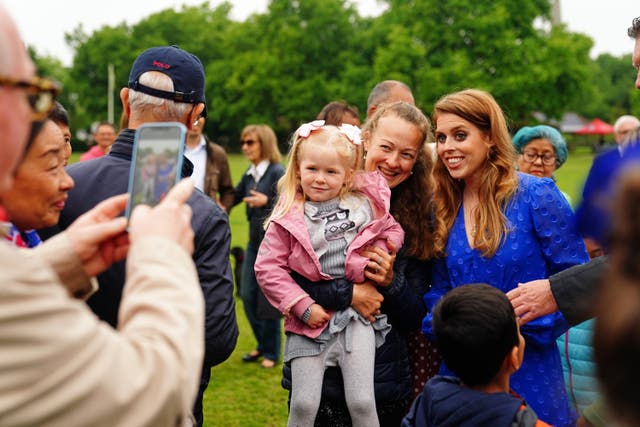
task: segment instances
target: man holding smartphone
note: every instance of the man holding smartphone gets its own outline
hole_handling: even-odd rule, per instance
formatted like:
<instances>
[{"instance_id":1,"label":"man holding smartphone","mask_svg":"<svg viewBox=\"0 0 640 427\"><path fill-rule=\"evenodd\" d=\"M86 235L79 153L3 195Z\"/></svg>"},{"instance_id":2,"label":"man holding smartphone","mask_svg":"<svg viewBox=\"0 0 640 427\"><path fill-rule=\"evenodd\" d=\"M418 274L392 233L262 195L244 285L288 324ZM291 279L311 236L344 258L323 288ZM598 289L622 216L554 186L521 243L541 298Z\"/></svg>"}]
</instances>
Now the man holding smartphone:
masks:
<instances>
[{"instance_id":1,"label":"man holding smartphone","mask_svg":"<svg viewBox=\"0 0 640 427\"><path fill-rule=\"evenodd\" d=\"M196 56L175 46L162 46L148 49L141 53L134 62L129 77L128 87L121 89L120 95L125 113L129 117L128 128L121 131L108 154L100 158L71 165L67 171L77 183L60 216L59 227L64 230L79 216L104 199L127 191L135 130L144 123L180 122L190 129L201 116L206 116L204 67ZM205 301L205 324L202 332L205 338L205 354L200 387L194 408L194 415L197 425L202 425L202 396L209 382L211 368L227 359L234 349L238 334L232 276L229 261L230 231L227 216L217 203L200 192L194 192L187 202L193 212L191 224L196 236L193 256ZM118 262L98 276L100 290L87 301L98 317L115 327L119 322L119 310L125 274L125 262ZM182 176L190 176L193 166L187 159L183 159Z\"/></svg>"}]
</instances>

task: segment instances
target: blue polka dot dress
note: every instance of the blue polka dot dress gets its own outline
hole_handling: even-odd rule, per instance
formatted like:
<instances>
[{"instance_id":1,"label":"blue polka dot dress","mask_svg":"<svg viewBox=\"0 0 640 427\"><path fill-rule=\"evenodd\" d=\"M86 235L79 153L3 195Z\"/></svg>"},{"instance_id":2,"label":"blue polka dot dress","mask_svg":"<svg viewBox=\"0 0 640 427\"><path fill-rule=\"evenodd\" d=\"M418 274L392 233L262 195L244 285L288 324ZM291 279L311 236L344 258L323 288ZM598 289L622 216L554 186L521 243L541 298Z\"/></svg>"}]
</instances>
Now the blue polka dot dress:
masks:
<instances>
[{"instance_id":1,"label":"blue polka dot dress","mask_svg":"<svg viewBox=\"0 0 640 427\"><path fill-rule=\"evenodd\" d=\"M552 180L518 173L519 188L504 212L509 222L509 232L501 246L492 258L483 258L480 252L469 247L466 236L462 206L450 232L446 249L447 257L435 261L432 288L423 298L430 311L441 296L454 287L471 283L486 283L506 292L516 287L519 283L545 278L568 267L589 261L583 241L576 230L572 211L565 198ZM568 324L559 312L535 320L522 327L521 332L526 341L525 355L522 367L511 378L511 388L526 399L541 420L558 427L575 425L575 414L570 407L565 390L560 356L555 339L567 330ZM427 314L423 322L423 332L431 337L431 315Z\"/></svg>"}]
</instances>

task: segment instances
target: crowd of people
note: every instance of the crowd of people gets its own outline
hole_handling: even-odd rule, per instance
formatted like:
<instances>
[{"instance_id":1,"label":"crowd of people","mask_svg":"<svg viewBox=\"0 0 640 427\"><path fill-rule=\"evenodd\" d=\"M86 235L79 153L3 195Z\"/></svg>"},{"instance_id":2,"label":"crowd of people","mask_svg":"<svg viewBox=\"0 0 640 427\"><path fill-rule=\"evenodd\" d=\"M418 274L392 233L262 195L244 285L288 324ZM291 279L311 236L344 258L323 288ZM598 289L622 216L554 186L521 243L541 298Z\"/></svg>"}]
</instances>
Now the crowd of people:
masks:
<instances>
[{"instance_id":1,"label":"crowd of people","mask_svg":"<svg viewBox=\"0 0 640 427\"><path fill-rule=\"evenodd\" d=\"M595 157L577 212L556 185L554 172L568 159L568 146L561 133L547 125L525 126L511 136L503 110L489 92L470 88L442 95L429 116L417 107L409 86L393 79L380 82L371 90L363 123L357 108L344 101L333 101L293 132L285 168L273 128L265 124L248 124L241 132L239 144L250 166L234 188L225 150L203 134L207 116L204 67L196 56L175 46L153 46L138 55L120 95L124 112L121 130L106 121L95 127L95 145L80 162L69 164L71 132L68 113L55 99L60 89L52 82L38 77L13 21L0 4L0 220L6 241L0 247L0 425L131 426L203 426L203 395L211 379L211 368L230 358L238 337L231 265L229 211L243 202L250 231L241 269L240 298L257 346L241 358L269 370L282 365L282 385L289 393L289 426L602 426L614 421L628 427L640 423L635 380L640 374L634 363L640 353L638 313L640 280L636 249L640 240L640 174L634 167L640 156L640 120L624 114L614 126L618 146ZM180 122L188 129L179 181L156 207L136 206L128 221L123 216L136 129L153 122ZM579 344L589 349L578 361L590 363L587 373L593 380L577 400L575 350ZM627 35L635 40L634 67L640 67L640 17L633 20ZM598 287L606 271L611 272L605 286Z\"/></svg>"}]
</instances>

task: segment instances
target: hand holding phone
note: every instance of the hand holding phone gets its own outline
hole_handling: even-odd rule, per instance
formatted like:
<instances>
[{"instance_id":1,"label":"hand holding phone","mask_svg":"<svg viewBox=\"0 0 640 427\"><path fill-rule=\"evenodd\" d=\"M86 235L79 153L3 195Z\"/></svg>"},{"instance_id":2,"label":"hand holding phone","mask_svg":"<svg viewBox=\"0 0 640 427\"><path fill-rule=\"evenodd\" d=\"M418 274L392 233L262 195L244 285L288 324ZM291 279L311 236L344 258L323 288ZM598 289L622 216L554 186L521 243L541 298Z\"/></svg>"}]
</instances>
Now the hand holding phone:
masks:
<instances>
[{"instance_id":1,"label":"hand holding phone","mask_svg":"<svg viewBox=\"0 0 640 427\"><path fill-rule=\"evenodd\" d=\"M133 209L140 204L155 206L164 198L169 191L181 178L184 144L187 132L186 126L177 122L164 122L162 123L147 123L142 125L137 129L134 140L133 152L129 180L129 199L126 211L126 217L129 218Z\"/></svg>"},{"instance_id":2,"label":"hand holding phone","mask_svg":"<svg viewBox=\"0 0 640 427\"><path fill-rule=\"evenodd\" d=\"M191 224L192 212L190 206L185 203L194 190L193 182L189 177L180 181L157 206L153 208L142 206L133 212L129 225L129 239L133 245L138 239L150 236L164 237L176 243L184 249L187 253L192 254L194 249L194 234Z\"/></svg>"}]
</instances>

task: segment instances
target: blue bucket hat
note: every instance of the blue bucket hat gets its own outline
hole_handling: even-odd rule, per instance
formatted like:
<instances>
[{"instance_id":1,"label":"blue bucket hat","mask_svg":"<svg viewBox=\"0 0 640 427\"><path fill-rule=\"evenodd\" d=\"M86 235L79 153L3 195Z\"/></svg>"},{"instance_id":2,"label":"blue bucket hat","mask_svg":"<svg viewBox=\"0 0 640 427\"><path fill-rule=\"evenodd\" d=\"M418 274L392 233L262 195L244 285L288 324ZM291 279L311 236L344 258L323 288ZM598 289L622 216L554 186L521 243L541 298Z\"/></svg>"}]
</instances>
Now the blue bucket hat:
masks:
<instances>
[{"instance_id":1,"label":"blue bucket hat","mask_svg":"<svg viewBox=\"0 0 640 427\"><path fill-rule=\"evenodd\" d=\"M558 164L558 168L566 161L568 154L567 144L560 132L551 126L542 125L532 127L526 126L518 130L514 136L512 141L518 153L522 153L525 146L535 139L547 139L554 147Z\"/></svg>"},{"instance_id":2,"label":"blue bucket hat","mask_svg":"<svg viewBox=\"0 0 640 427\"><path fill-rule=\"evenodd\" d=\"M153 96L191 104L204 103L205 105L202 116L206 118L207 114L205 95L205 77L204 68L200 60L194 55L175 46L161 46L147 49L138 56L134 63L130 72L128 83L128 88ZM173 92L156 89L139 83L139 79L142 74L149 71L158 71L170 77L173 82L174 88Z\"/></svg>"}]
</instances>

